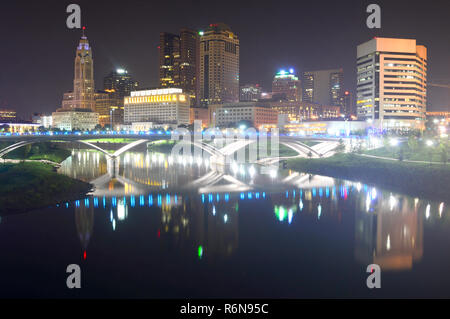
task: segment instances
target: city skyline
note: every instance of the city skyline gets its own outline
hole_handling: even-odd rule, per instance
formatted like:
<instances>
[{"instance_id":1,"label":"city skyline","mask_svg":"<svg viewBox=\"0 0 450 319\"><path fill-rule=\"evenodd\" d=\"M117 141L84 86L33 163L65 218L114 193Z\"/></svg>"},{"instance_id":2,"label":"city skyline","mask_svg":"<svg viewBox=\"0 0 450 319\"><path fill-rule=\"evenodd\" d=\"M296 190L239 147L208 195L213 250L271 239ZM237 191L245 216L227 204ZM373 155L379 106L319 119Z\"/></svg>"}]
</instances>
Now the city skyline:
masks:
<instances>
[{"instance_id":1,"label":"city skyline","mask_svg":"<svg viewBox=\"0 0 450 319\"><path fill-rule=\"evenodd\" d=\"M141 19L141 11L146 12L147 4L136 3L135 19L130 13L130 9L122 13L120 5L112 5L105 9L101 1L93 4L81 1L82 15L82 24L87 26L86 33L95 50L95 87L100 87L103 79L111 70L122 67L127 69L139 83L141 87L158 87L158 46L160 32L176 32L183 27L199 30L212 23L226 22L238 35L241 43L240 66L240 84L259 83L265 90L269 89L274 75L280 68L293 67L298 73L311 70L342 67L344 71L344 89L355 93L356 82L355 59L357 45L366 42L375 36L386 37L414 38L429 49L429 83L450 84L450 66L448 62L449 42L436 31L449 23L445 18L443 7L449 5L442 1L427 7L421 12L423 25L409 21L408 8L401 5L412 2L399 1L395 4L378 1L383 10L382 29L374 31L365 26L367 4L352 1L348 4L324 2L330 10L323 10L319 4L303 3L296 4L284 3L281 8L266 4L259 6L254 2L242 3L235 15L229 9L208 11L208 7L205 3L191 4L180 2L181 7L188 11L188 17L181 16L177 11L167 19ZM7 37L3 54L10 63L5 64L0 87L0 106L16 110L19 116L27 118L34 112L50 113L59 106L61 94L70 90L73 77L73 47L80 37L81 29L68 29L65 25L67 3L52 4L45 2L38 5L46 8L45 12L35 17L33 11L37 4L7 4L9 16L1 20L15 29L16 37ZM429 112L448 109L449 89L429 87ZM291 19L281 15L283 8L297 8L303 5L302 19ZM269 23L254 28L251 22L270 17ZM110 10L111 21L102 19L102 10ZM159 3L153 12L164 11L165 6ZM316 22L311 16L316 18L319 10L324 18ZM42 44L53 54L42 54ZM118 23L112 23L121 13L123 18ZM138 26L139 32L129 32ZM396 12L396 17L390 16L389 12ZM286 50L276 49L283 44ZM38 23L41 28L33 28ZM336 34L328 34L331 29ZM239 19L246 15L247 19Z\"/></svg>"}]
</instances>

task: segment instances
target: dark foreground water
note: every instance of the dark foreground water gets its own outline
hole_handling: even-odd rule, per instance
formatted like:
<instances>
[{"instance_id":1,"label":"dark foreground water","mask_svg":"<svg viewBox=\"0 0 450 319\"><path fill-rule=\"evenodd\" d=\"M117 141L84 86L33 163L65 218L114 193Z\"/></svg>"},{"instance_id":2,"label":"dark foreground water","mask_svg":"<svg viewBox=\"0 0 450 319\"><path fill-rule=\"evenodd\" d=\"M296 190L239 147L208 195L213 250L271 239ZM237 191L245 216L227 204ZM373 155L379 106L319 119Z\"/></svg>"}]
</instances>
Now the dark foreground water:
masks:
<instances>
[{"instance_id":1,"label":"dark foreground water","mask_svg":"<svg viewBox=\"0 0 450 319\"><path fill-rule=\"evenodd\" d=\"M127 153L116 163L107 160L97 152L76 152L64 162L61 173L95 183L97 189L91 194L78 200L18 215L2 216L0 222L0 297L188 298L203 297L241 298L380 297L450 297L450 233L449 202L436 202L406 196L363 184L307 175L285 170L263 172L260 167L232 165L228 170L213 168L207 160L181 159L153 153ZM66 285L68 264L78 264L81 268L82 289L69 290ZM377 263L381 268L381 289L371 290L366 287L366 267Z\"/></svg>"}]
</instances>

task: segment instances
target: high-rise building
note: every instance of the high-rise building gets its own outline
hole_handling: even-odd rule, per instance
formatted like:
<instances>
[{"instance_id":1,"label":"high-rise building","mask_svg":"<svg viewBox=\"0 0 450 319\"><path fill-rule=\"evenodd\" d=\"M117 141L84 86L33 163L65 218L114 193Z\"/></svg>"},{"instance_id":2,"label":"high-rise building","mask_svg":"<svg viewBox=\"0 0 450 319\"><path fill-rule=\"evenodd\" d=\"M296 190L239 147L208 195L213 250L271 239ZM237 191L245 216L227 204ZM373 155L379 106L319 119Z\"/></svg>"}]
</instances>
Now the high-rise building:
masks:
<instances>
[{"instance_id":1,"label":"high-rise building","mask_svg":"<svg viewBox=\"0 0 450 319\"><path fill-rule=\"evenodd\" d=\"M129 75L127 70L119 68L113 71L104 78L104 82L103 89L106 91L110 92L112 96L122 99L126 96L130 95L131 91L136 91L138 87L138 82L136 81Z\"/></svg>"},{"instance_id":2,"label":"high-rise building","mask_svg":"<svg viewBox=\"0 0 450 319\"><path fill-rule=\"evenodd\" d=\"M356 115L356 111L354 107L353 96L351 92L349 91L345 91L341 98L341 113L347 117L353 116Z\"/></svg>"},{"instance_id":3,"label":"high-rise building","mask_svg":"<svg viewBox=\"0 0 450 319\"><path fill-rule=\"evenodd\" d=\"M115 90L106 90L104 91L97 91L95 94L95 110L99 115L99 123L103 128L106 124L113 129L117 128L119 124L123 124L124 110L124 98L117 97Z\"/></svg>"},{"instance_id":4,"label":"high-rise building","mask_svg":"<svg viewBox=\"0 0 450 319\"><path fill-rule=\"evenodd\" d=\"M16 121L17 120L17 116L16 111L8 109L0 109L0 123L12 123Z\"/></svg>"},{"instance_id":5,"label":"high-rise building","mask_svg":"<svg viewBox=\"0 0 450 319\"><path fill-rule=\"evenodd\" d=\"M259 84L247 84L240 87L240 101L242 102L246 102L257 101L262 98L261 97L262 93L262 89Z\"/></svg>"},{"instance_id":6,"label":"high-rise building","mask_svg":"<svg viewBox=\"0 0 450 319\"><path fill-rule=\"evenodd\" d=\"M427 50L425 46L416 44L416 39L375 38L357 47L357 111L359 119L371 121L375 127L382 129L423 129L426 116L427 90Z\"/></svg>"},{"instance_id":7,"label":"high-rise building","mask_svg":"<svg viewBox=\"0 0 450 319\"><path fill-rule=\"evenodd\" d=\"M272 83L272 90L273 98L275 99L291 101L301 101L301 82L295 74L292 68L288 72L284 70L280 70L275 76Z\"/></svg>"},{"instance_id":8,"label":"high-rise building","mask_svg":"<svg viewBox=\"0 0 450 319\"><path fill-rule=\"evenodd\" d=\"M133 79L126 69L119 68L112 72L104 78L104 90L96 92L95 98L96 102L95 110L99 113L99 120L101 126L110 125L114 130L119 124L123 124L124 110L124 98L130 95L132 91L136 91L138 87L138 82Z\"/></svg>"},{"instance_id":9,"label":"high-rise building","mask_svg":"<svg viewBox=\"0 0 450 319\"><path fill-rule=\"evenodd\" d=\"M182 28L179 35L164 32L160 33L160 44L159 48L160 56L159 70L160 88L181 88L183 92L190 95L190 100L192 105L196 105L196 97L198 94L198 55L199 37L196 31L186 28Z\"/></svg>"},{"instance_id":10,"label":"high-rise building","mask_svg":"<svg viewBox=\"0 0 450 319\"><path fill-rule=\"evenodd\" d=\"M180 35L170 34L172 33L160 32L159 59L159 83L162 88L169 88L178 87L180 84L179 66L180 62Z\"/></svg>"},{"instance_id":11,"label":"high-rise building","mask_svg":"<svg viewBox=\"0 0 450 319\"><path fill-rule=\"evenodd\" d=\"M151 122L155 124L173 124L174 126L182 124L188 125L190 118L190 99L189 95L183 93L181 88L170 88L168 89L144 90L130 92L131 93L130 97L125 97L124 102L124 122L127 124L131 124L137 122Z\"/></svg>"},{"instance_id":12,"label":"high-rise building","mask_svg":"<svg viewBox=\"0 0 450 319\"><path fill-rule=\"evenodd\" d=\"M200 38L200 70L199 81L200 101L202 105L230 103L234 103L239 101L239 41L238 36L226 25L221 23L219 24L212 24L204 30L199 32Z\"/></svg>"},{"instance_id":13,"label":"high-rise building","mask_svg":"<svg viewBox=\"0 0 450 319\"><path fill-rule=\"evenodd\" d=\"M95 106L95 100L94 96L95 92L94 75L93 64L92 49L89 44L88 40L84 33L85 28L83 26L83 34L77 47L74 68L74 85L73 92L65 93L62 104L62 108L83 109L87 109L94 110Z\"/></svg>"},{"instance_id":14,"label":"high-rise building","mask_svg":"<svg viewBox=\"0 0 450 319\"><path fill-rule=\"evenodd\" d=\"M179 70L180 83L179 87L183 90L183 92L190 95L191 106L197 105L198 87L198 80L199 66L198 62L199 56L199 36L197 32L186 28L182 28L180 34L180 59Z\"/></svg>"},{"instance_id":15,"label":"high-rise building","mask_svg":"<svg viewBox=\"0 0 450 319\"><path fill-rule=\"evenodd\" d=\"M303 89L302 98L304 102L308 102L332 106L341 106L341 99L343 92L343 69L333 69L331 70L324 70L304 72L302 82Z\"/></svg>"}]
</instances>

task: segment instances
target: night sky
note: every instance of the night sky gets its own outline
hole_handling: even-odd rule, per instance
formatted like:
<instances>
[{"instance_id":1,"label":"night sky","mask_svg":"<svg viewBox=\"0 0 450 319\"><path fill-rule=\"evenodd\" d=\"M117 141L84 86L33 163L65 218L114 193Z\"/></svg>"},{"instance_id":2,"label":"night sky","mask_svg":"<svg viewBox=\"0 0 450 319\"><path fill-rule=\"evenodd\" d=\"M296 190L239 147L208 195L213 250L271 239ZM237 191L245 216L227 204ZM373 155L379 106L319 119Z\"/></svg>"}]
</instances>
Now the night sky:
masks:
<instances>
[{"instance_id":1,"label":"night sky","mask_svg":"<svg viewBox=\"0 0 450 319\"><path fill-rule=\"evenodd\" d=\"M356 69L356 46L376 36L413 38L428 48L429 82L450 84L450 1L433 0L423 1L338 0L290 1L224 1L219 2L211 1L138 1L134 0L86 1L25 1L2 1L0 9L0 106L16 109L21 117L27 118L34 112L50 113L60 106L63 93L73 89L73 64L76 46L81 34L80 30L66 28L66 6L72 2L81 5L82 24L87 26L87 35L93 50L96 89L103 89L103 77L117 67L125 67L144 88L158 86L158 57L159 31L178 33L182 26L200 29L212 23L224 22L240 37L240 83L260 83L265 89L270 90L272 77L278 69L292 67L298 72L309 70L344 67L345 87L355 93ZM450 89L429 87L428 92L429 110L450 110ZM368 29L366 25L366 6L371 3L378 3L382 9L382 29Z\"/></svg>"}]
</instances>

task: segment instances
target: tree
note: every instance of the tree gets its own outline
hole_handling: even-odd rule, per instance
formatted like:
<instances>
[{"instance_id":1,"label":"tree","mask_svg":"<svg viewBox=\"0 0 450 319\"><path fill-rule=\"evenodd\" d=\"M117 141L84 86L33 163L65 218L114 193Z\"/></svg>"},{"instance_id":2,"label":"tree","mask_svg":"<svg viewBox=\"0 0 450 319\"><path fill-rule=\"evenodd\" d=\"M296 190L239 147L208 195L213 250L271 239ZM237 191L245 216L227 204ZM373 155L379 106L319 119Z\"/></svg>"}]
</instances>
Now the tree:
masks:
<instances>
[{"instance_id":1,"label":"tree","mask_svg":"<svg viewBox=\"0 0 450 319\"><path fill-rule=\"evenodd\" d=\"M411 153L415 153L413 152L417 151L419 144L416 137L414 135L410 135L408 139L408 147Z\"/></svg>"},{"instance_id":2,"label":"tree","mask_svg":"<svg viewBox=\"0 0 450 319\"><path fill-rule=\"evenodd\" d=\"M43 126L39 126L38 129L39 132L47 132L48 130Z\"/></svg>"},{"instance_id":3,"label":"tree","mask_svg":"<svg viewBox=\"0 0 450 319\"><path fill-rule=\"evenodd\" d=\"M443 143L441 143L440 146L440 155L441 161L443 164L447 164L448 158L448 152L447 145L446 145Z\"/></svg>"},{"instance_id":4,"label":"tree","mask_svg":"<svg viewBox=\"0 0 450 319\"><path fill-rule=\"evenodd\" d=\"M1 126L0 124L0 130L1 132L5 132L9 131L10 127L10 126L6 124L2 124Z\"/></svg>"},{"instance_id":5,"label":"tree","mask_svg":"<svg viewBox=\"0 0 450 319\"><path fill-rule=\"evenodd\" d=\"M342 139L343 138L339 139L339 143L337 147L335 148L335 152L338 153L343 153L345 150L345 145Z\"/></svg>"}]
</instances>

